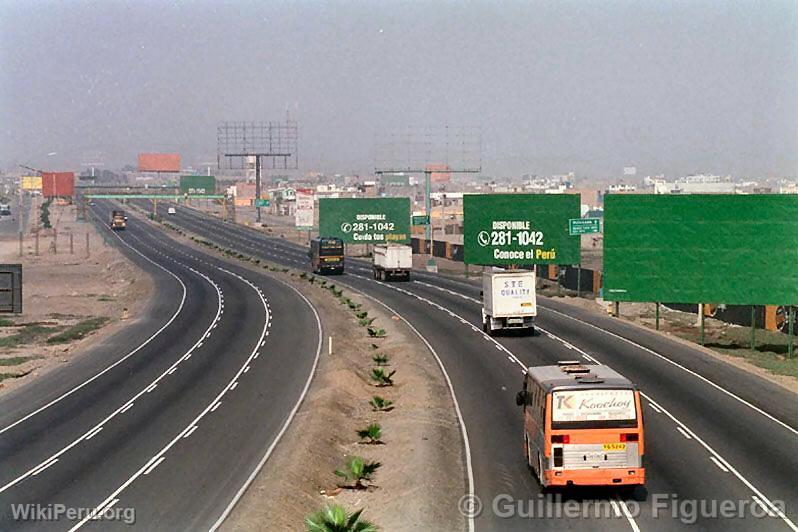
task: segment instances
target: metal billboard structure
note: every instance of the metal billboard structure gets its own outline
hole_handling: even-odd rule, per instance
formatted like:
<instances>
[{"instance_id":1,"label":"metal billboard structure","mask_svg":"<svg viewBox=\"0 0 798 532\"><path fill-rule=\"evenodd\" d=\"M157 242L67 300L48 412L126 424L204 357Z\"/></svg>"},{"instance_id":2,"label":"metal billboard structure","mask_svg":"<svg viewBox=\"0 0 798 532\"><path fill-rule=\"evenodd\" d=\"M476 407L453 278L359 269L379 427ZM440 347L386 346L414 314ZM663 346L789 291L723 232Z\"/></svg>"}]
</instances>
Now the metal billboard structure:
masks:
<instances>
[{"instance_id":1,"label":"metal billboard structure","mask_svg":"<svg viewBox=\"0 0 798 532\"><path fill-rule=\"evenodd\" d=\"M429 256L427 264L428 270L437 271L432 253L431 230L431 186L433 174L447 175L447 179L452 174L477 174L482 172L481 149L482 143L481 128L477 126L452 126L445 124L433 126L417 126L381 131L381 140L375 145L375 174L417 173L425 175L425 209L427 217L425 227L425 244Z\"/></svg>"},{"instance_id":2,"label":"metal billboard structure","mask_svg":"<svg viewBox=\"0 0 798 532\"><path fill-rule=\"evenodd\" d=\"M298 129L296 121L289 118L281 122L223 122L217 125L217 164L219 168L225 167L241 169L246 168L249 161L254 159L255 166L257 222L261 221L261 208L257 200L261 200L261 177L262 159L271 160L271 169L298 169Z\"/></svg>"}]
</instances>

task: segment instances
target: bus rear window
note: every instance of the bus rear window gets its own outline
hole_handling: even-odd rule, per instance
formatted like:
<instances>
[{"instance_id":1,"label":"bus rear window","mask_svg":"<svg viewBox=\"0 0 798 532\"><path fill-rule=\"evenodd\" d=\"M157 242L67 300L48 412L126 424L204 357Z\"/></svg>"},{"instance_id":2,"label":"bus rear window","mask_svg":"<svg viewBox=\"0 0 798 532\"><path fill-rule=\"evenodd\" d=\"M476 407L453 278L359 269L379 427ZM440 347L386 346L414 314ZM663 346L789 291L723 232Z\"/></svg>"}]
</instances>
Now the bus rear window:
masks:
<instances>
[{"instance_id":1,"label":"bus rear window","mask_svg":"<svg viewBox=\"0 0 798 532\"><path fill-rule=\"evenodd\" d=\"M331 240L324 241L324 240L319 243L319 256L338 256L343 255L344 251L342 241Z\"/></svg>"},{"instance_id":2,"label":"bus rear window","mask_svg":"<svg viewBox=\"0 0 798 532\"><path fill-rule=\"evenodd\" d=\"M588 389L586 390L572 390L554 391L552 399L552 429L561 429L635 427L637 423L637 416L633 389Z\"/></svg>"}]
</instances>

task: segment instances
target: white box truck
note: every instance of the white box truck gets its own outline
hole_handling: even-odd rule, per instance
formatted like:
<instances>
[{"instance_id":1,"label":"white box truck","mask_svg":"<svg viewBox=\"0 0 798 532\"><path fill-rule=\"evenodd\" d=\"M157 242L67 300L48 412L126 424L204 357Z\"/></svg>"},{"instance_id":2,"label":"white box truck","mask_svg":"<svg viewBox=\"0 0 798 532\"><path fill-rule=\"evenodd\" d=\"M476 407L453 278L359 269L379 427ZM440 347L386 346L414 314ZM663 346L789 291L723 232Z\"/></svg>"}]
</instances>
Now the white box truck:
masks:
<instances>
[{"instance_id":1,"label":"white box truck","mask_svg":"<svg viewBox=\"0 0 798 532\"><path fill-rule=\"evenodd\" d=\"M524 329L534 333L534 319L537 315L536 296L536 276L534 270L494 270L483 273L482 285L483 305L482 312L483 330L490 335L501 329Z\"/></svg>"},{"instance_id":2,"label":"white box truck","mask_svg":"<svg viewBox=\"0 0 798 532\"><path fill-rule=\"evenodd\" d=\"M374 279L384 280L399 278L406 281L410 279L410 274L412 267L412 248L406 245L392 244L385 245L375 245L373 252L373 273Z\"/></svg>"}]
</instances>

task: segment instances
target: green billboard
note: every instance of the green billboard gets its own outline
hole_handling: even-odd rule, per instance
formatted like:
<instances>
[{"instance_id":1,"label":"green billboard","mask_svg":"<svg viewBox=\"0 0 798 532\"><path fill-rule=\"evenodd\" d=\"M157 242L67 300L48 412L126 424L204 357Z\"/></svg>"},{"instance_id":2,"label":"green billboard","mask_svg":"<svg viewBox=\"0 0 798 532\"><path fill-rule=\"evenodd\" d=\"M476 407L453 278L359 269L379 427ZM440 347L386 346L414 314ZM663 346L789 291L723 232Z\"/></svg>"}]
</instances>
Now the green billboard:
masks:
<instances>
[{"instance_id":1,"label":"green billboard","mask_svg":"<svg viewBox=\"0 0 798 532\"><path fill-rule=\"evenodd\" d=\"M215 194L215 176L193 175L184 175L180 177L180 193L186 195L206 195Z\"/></svg>"},{"instance_id":2,"label":"green billboard","mask_svg":"<svg viewBox=\"0 0 798 532\"><path fill-rule=\"evenodd\" d=\"M464 195L464 261L468 264L491 265L580 264L580 237L569 235L569 220L580 217L580 196L575 194L486 194L482 195Z\"/></svg>"},{"instance_id":3,"label":"green billboard","mask_svg":"<svg viewBox=\"0 0 798 532\"><path fill-rule=\"evenodd\" d=\"M402 243L406 244L410 242L410 198L320 198L319 203L319 236L340 238L346 243L364 243L368 244L383 243Z\"/></svg>"},{"instance_id":4,"label":"green billboard","mask_svg":"<svg viewBox=\"0 0 798 532\"><path fill-rule=\"evenodd\" d=\"M604 244L604 299L615 301L734 304L749 305L798 305L798 195L607 195L605 199Z\"/></svg>"}]
</instances>

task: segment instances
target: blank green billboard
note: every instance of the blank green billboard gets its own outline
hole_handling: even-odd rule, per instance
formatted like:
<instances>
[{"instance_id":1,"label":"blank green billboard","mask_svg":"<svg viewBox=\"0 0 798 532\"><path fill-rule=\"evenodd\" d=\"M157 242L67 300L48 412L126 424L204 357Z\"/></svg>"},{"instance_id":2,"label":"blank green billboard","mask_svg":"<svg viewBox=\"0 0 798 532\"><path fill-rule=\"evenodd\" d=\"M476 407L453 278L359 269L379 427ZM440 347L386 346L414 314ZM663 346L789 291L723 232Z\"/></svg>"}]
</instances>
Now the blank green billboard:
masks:
<instances>
[{"instance_id":1,"label":"blank green billboard","mask_svg":"<svg viewBox=\"0 0 798 532\"><path fill-rule=\"evenodd\" d=\"M319 235L325 237L337 237L350 244L356 243L365 244L393 243L408 244L410 240L410 198L320 198L319 203Z\"/></svg>"},{"instance_id":2,"label":"blank green billboard","mask_svg":"<svg viewBox=\"0 0 798 532\"><path fill-rule=\"evenodd\" d=\"M580 218L580 196L575 194L492 194L472 195L463 196L464 210L464 262L468 264L489 265L517 265L550 264L567 265L580 263L580 237L569 235L569 219Z\"/></svg>"},{"instance_id":3,"label":"blank green billboard","mask_svg":"<svg viewBox=\"0 0 798 532\"><path fill-rule=\"evenodd\" d=\"M613 301L736 304L747 305L798 305L798 195L607 195L605 200L604 243L604 298Z\"/></svg>"},{"instance_id":4,"label":"blank green billboard","mask_svg":"<svg viewBox=\"0 0 798 532\"><path fill-rule=\"evenodd\" d=\"M180 190L181 194L196 195L208 195L215 194L215 176L195 175L185 175L180 177Z\"/></svg>"}]
</instances>

